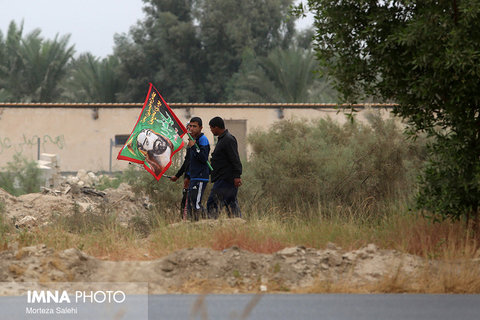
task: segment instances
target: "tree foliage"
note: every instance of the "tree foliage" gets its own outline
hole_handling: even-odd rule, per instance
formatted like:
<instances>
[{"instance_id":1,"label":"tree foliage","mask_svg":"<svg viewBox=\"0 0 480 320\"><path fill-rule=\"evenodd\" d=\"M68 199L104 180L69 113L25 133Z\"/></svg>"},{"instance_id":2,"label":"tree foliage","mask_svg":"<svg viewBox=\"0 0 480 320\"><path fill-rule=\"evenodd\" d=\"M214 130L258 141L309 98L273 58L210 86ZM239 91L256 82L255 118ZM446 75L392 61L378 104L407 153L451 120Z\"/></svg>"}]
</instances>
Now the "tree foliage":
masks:
<instances>
[{"instance_id":1,"label":"tree foliage","mask_svg":"<svg viewBox=\"0 0 480 320\"><path fill-rule=\"evenodd\" d=\"M316 34L315 38L318 57L333 77L335 84L347 101L353 102L363 94L374 95L398 103L394 111L411 125L412 132L425 132L436 138L431 147L431 159L421 181L423 190L419 195L418 205L441 217L455 219L471 215L477 218L480 196L480 137L479 133L480 117L480 0L467 1L425 0L420 1L308 0L308 9L314 13Z\"/></svg>"},{"instance_id":2,"label":"tree foliage","mask_svg":"<svg viewBox=\"0 0 480 320\"><path fill-rule=\"evenodd\" d=\"M146 93L146 84L153 82L161 86L163 94L171 101L186 101L203 100L202 96L204 80L204 57L202 53L200 41L197 37L192 15L193 1L149 0L144 2L145 19L132 27L129 34L117 35L115 39L115 54L121 61L121 73L127 80L127 89L121 97L122 101L142 101Z\"/></svg>"},{"instance_id":3,"label":"tree foliage","mask_svg":"<svg viewBox=\"0 0 480 320\"><path fill-rule=\"evenodd\" d=\"M40 35L39 28L33 31L25 36L23 36L23 25L17 26L16 22L11 22L5 40L0 30L0 98L4 101L45 102L52 102L58 100L62 93L60 85L62 80L66 77L68 63L74 52L74 47L69 45L69 36L60 37L56 36L53 40L44 40Z\"/></svg>"},{"instance_id":4,"label":"tree foliage","mask_svg":"<svg viewBox=\"0 0 480 320\"><path fill-rule=\"evenodd\" d=\"M124 81L118 74L119 60L114 56L109 56L101 60L88 53L81 55L72 61L69 71L70 77L65 85L66 90L65 99L78 102L106 102L110 103L119 102L116 97L122 90Z\"/></svg>"},{"instance_id":5,"label":"tree foliage","mask_svg":"<svg viewBox=\"0 0 480 320\"><path fill-rule=\"evenodd\" d=\"M162 88L162 92L170 101L191 102L220 102L229 100L234 75L249 62L243 60L251 54L256 58L254 69L259 69L258 62L265 66L272 58L277 67L282 65L281 58L291 59L292 55L281 53L276 56L272 52L287 52L295 40L294 18L290 14L290 6L294 0L239 1L231 0L144 0L145 17L130 29L129 34L115 34L114 54L104 59L99 59L88 53L75 57L73 46L68 45L69 35L49 40L42 38L38 28L24 37L22 27L12 22L5 38L0 32L0 101L39 102L67 101L78 102L134 102L143 101L148 83L153 82ZM296 90L301 96L289 90L294 99L304 99L303 90L312 91L312 85L304 86L304 77L296 79L302 81ZM307 31L298 37L297 47L307 48L310 44L312 34ZM274 93L268 92L268 97L279 97Z\"/></svg>"},{"instance_id":6,"label":"tree foliage","mask_svg":"<svg viewBox=\"0 0 480 320\"><path fill-rule=\"evenodd\" d=\"M226 86L232 75L239 70L245 50L251 50L260 56L267 56L270 50L279 46L287 47L294 32L293 19L286 19L292 0L245 1L227 0L176 1L168 0L144 0L145 19L132 28L128 35L123 34L116 37L115 53L120 59L122 72L128 80L126 94L122 97L127 101L142 99L145 93L145 84L152 81L161 85L163 94L171 101L200 102L198 101L217 102L226 100Z\"/></svg>"},{"instance_id":7,"label":"tree foliage","mask_svg":"<svg viewBox=\"0 0 480 320\"><path fill-rule=\"evenodd\" d=\"M287 49L276 48L272 50L267 57L245 57L239 72L231 80L232 92L229 99L232 101L249 102L285 102L289 103L304 102L313 102L321 100L324 102L331 102L336 99L334 90L328 86L328 82L314 72L319 69L312 50L295 47Z\"/></svg>"}]
</instances>

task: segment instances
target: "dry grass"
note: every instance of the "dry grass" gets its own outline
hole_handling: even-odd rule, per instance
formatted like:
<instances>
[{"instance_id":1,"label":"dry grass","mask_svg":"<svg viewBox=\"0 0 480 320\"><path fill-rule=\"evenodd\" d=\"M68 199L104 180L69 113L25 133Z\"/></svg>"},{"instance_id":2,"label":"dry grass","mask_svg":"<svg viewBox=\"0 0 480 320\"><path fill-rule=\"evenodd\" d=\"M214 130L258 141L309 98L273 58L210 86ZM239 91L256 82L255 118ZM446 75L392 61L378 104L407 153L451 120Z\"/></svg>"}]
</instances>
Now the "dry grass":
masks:
<instances>
[{"instance_id":1,"label":"dry grass","mask_svg":"<svg viewBox=\"0 0 480 320\"><path fill-rule=\"evenodd\" d=\"M223 250L235 246L251 252L268 254L273 253L285 248L286 244L283 242L274 238L273 235L267 232L261 232L258 228L247 226L242 226L240 227L233 227L220 229L215 231L212 236L210 246L215 250Z\"/></svg>"},{"instance_id":2,"label":"dry grass","mask_svg":"<svg viewBox=\"0 0 480 320\"><path fill-rule=\"evenodd\" d=\"M325 248L328 242L332 242L346 250L358 249L369 243L374 243L382 249L393 249L425 258L426 264L424 270L414 276L405 273L401 268L393 269L375 283L363 284L355 284L347 279L342 282L317 281L313 286L302 290L302 292L344 292L348 293L383 292L438 293L480 293L480 260L479 239L472 237L463 223L446 221L441 223L435 223L418 215L388 212L375 218L365 219L360 212L343 213L337 216L327 216L322 213L309 213L310 218L305 220L295 218L294 214L287 216L283 213L272 210L268 216L247 215L245 222L231 223L227 220L209 221L197 224L189 223L181 223L174 225L160 224L152 229L148 237L114 224L106 224L103 229L80 233L65 232L61 225L55 225L9 235L23 247L42 243L56 250L62 250L75 247L90 255L107 260L144 260L157 259L178 250L196 247L209 247L219 251L234 246L256 253L273 253L286 247L301 245L320 249ZM188 288L197 285L199 294L205 283L188 283ZM221 284L212 284L209 289L216 291ZM21 272L20 268L11 272Z\"/></svg>"},{"instance_id":3,"label":"dry grass","mask_svg":"<svg viewBox=\"0 0 480 320\"><path fill-rule=\"evenodd\" d=\"M17 241L20 247L24 247L39 244L44 244L48 247L57 250L64 250L72 247L81 250L87 254L102 259L117 261L122 260L145 260L149 259L149 252L145 240L139 237L134 233L126 229L118 228L107 228L89 233L79 234L68 232L62 229L62 225L52 225L42 228L26 231L22 234L17 235ZM19 249L18 253L24 252Z\"/></svg>"},{"instance_id":4,"label":"dry grass","mask_svg":"<svg viewBox=\"0 0 480 320\"><path fill-rule=\"evenodd\" d=\"M447 293L454 294L480 294L480 261L456 263L450 263L442 261L433 264L428 262L423 271L415 275L409 274L398 268L392 270L376 282L360 283L355 282L351 279L347 278L340 281L334 281L318 280L310 287L299 289L294 292L299 293L355 293L359 294L364 293L410 293L443 294Z\"/></svg>"},{"instance_id":5,"label":"dry grass","mask_svg":"<svg viewBox=\"0 0 480 320\"><path fill-rule=\"evenodd\" d=\"M169 287L169 290L180 293L191 294L205 294L228 293L234 293L236 289L232 287L223 281L218 279L204 279L192 278L194 279L189 279L184 282L179 286Z\"/></svg>"},{"instance_id":6,"label":"dry grass","mask_svg":"<svg viewBox=\"0 0 480 320\"><path fill-rule=\"evenodd\" d=\"M247 217L246 223L226 223L225 220L196 224L188 223L179 223L174 226L163 224L153 228L147 238L131 229L124 228L117 225L107 225L102 229L84 233L65 232L61 225L54 225L11 235L21 246L45 244L49 247L59 250L75 247L90 255L112 260L141 260L158 258L180 249L196 247L210 247L218 251L234 246L256 253L272 253L289 246L301 245L314 248L324 248L328 242L332 242L346 250L355 250L371 242L384 249L393 249L431 259L448 260L474 259L478 256L479 240L472 237L462 222L450 222L434 223L420 216L409 214L389 214L377 219L367 221L361 218L361 214L339 217L326 217L319 215L308 220L275 218L283 216L274 212L269 218Z\"/></svg>"},{"instance_id":7,"label":"dry grass","mask_svg":"<svg viewBox=\"0 0 480 320\"><path fill-rule=\"evenodd\" d=\"M388 239L387 241L383 230L376 239L382 248L400 249L405 252L425 257L425 263L421 271L414 274L405 271L402 265L395 266L376 282L358 283L347 277L339 281L317 280L313 286L301 290L300 292L309 293L440 293L453 293L476 294L480 293L480 251L478 245L479 241L470 237L464 225L450 222L434 223L420 217L396 217L397 227L387 231Z\"/></svg>"},{"instance_id":8,"label":"dry grass","mask_svg":"<svg viewBox=\"0 0 480 320\"><path fill-rule=\"evenodd\" d=\"M410 214L408 215L394 215L389 217L383 223L374 229L376 243L382 247L394 249L431 259L451 260L460 259L470 259L475 258L478 253L480 239L473 237L470 231L463 222L444 221L435 223L430 220L418 215Z\"/></svg>"},{"instance_id":9,"label":"dry grass","mask_svg":"<svg viewBox=\"0 0 480 320\"><path fill-rule=\"evenodd\" d=\"M71 270L66 267L61 258L57 255L53 257L43 258L41 262L41 276L39 280L40 282L63 281L74 281L74 275ZM53 269L57 269L56 270L60 271L60 275L57 274L53 275L48 271Z\"/></svg>"},{"instance_id":10,"label":"dry grass","mask_svg":"<svg viewBox=\"0 0 480 320\"><path fill-rule=\"evenodd\" d=\"M188 223L180 223L173 226L161 226L153 230L148 240L150 244L150 249L153 256L162 256L171 252L185 248L198 247L209 247L215 250L222 250L234 246L253 252L260 253L271 253L283 249L288 243L277 236L286 232L279 229L279 224L272 222L268 223L259 220L246 222L241 220L235 221L230 221L223 219L215 221L207 221L196 224Z\"/></svg>"},{"instance_id":11,"label":"dry grass","mask_svg":"<svg viewBox=\"0 0 480 320\"><path fill-rule=\"evenodd\" d=\"M9 272L10 272L17 276L20 276L24 274L26 270L26 268L18 265L16 264L10 264L8 270L9 268Z\"/></svg>"}]
</instances>

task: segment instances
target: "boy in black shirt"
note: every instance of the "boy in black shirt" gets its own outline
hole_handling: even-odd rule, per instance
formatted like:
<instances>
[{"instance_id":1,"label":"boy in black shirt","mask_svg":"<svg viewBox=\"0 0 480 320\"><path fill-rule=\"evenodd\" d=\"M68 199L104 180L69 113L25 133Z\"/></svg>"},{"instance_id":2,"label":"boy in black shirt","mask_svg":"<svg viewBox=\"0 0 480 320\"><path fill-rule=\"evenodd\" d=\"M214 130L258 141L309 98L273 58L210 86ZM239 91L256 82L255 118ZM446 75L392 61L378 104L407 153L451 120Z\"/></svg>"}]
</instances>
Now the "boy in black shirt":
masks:
<instances>
[{"instance_id":1,"label":"boy in black shirt","mask_svg":"<svg viewBox=\"0 0 480 320\"><path fill-rule=\"evenodd\" d=\"M238 203L237 197L238 189L242 184L241 176L242 172L242 166L238 151L238 145L235 137L229 133L225 126L223 119L219 117L215 117L210 120L209 125L214 136L218 136L218 141L212 154L211 163L213 170L211 173L211 180L214 184L208 199L207 204L208 216L211 218L218 218L219 211L223 206L227 207L228 217L241 217L241 212Z\"/></svg>"}]
</instances>

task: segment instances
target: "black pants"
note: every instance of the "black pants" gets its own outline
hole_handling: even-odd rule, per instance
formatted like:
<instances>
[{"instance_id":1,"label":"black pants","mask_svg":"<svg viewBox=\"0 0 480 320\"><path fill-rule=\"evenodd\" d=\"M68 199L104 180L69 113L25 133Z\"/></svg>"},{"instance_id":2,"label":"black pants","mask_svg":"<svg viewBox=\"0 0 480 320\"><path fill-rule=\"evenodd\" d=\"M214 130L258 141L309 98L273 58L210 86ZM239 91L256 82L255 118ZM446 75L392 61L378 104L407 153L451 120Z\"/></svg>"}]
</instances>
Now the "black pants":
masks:
<instances>
[{"instance_id":1,"label":"black pants","mask_svg":"<svg viewBox=\"0 0 480 320\"><path fill-rule=\"evenodd\" d=\"M203 195L208 182L204 181L191 180L188 188L186 198L185 196L187 202L186 206L187 214L187 218L191 220L198 221L201 217L205 218L205 210L202 204ZM185 209L185 203L184 206Z\"/></svg>"},{"instance_id":2,"label":"black pants","mask_svg":"<svg viewBox=\"0 0 480 320\"><path fill-rule=\"evenodd\" d=\"M219 212L221 210L225 207L227 211L228 217L241 217L241 212L239 207L237 198L238 188L231 182L224 180L215 181L209 196L207 203L208 217L214 219L218 218Z\"/></svg>"}]
</instances>

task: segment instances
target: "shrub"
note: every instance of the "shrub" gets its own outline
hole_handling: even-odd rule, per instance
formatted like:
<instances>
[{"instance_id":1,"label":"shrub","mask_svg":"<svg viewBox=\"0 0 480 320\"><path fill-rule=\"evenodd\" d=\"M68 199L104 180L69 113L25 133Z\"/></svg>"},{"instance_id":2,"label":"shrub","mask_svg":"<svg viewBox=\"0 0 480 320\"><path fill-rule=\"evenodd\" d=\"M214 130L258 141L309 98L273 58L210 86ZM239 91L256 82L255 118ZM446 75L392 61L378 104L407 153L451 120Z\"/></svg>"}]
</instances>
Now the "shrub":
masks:
<instances>
[{"instance_id":1,"label":"shrub","mask_svg":"<svg viewBox=\"0 0 480 320\"><path fill-rule=\"evenodd\" d=\"M36 161L32 160L28 160L20 155L16 154L11 162L8 162L4 172L0 172L0 187L11 194L17 196L24 194L39 192L42 181L41 172L37 165Z\"/></svg>"},{"instance_id":2,"label":"shrub","mask_svg":"<svg viewBox=\"0 0 480 320\"><path fill-rule=\"evenodd\" d=\"M82 213L78 204L74 203L71 214L67 215L54 215L56 225L61 225L63 229L69 232L79 234L86 234L94 232L100 232L104 230L111 230L117 227L116 214L106 205L102 205L96 210L89 209Z\"/></svg>"},{"instance_id":3,"label":"shrub","mask_svg":"<svg viewBox=\"0 0 480 320\"><path fill-rule=\"evenodd\" d=\"M132 186L132 189L137 195L146 196L152 205L153 215L147 218L151 222L159 223L155 217L169 221L177 220L180 215L180 203L182 196L183 181L180 179L175 183L171 182L168 178L162 177L160 181L157 181L152 175L142 168L137 168L126 171L124 180ZM169 174L176 172L175 168L169 169Z\"/></svg>"},{"instance_id":4,"label":"shrub","mask_svg":"<svg viewBox=\"0 0 480 320\"><path fill-rule=\"evenodd\" d=\"M374 203L401 198L405 199L411 196L417 171L423 160L425 152L421 141L408 140L394 120L384 120L377 114L371 113L368 125L352 122L341 125L331 120L305 121L282 120L278 122L266 132L258 131L248 137L253 149L253 157L246 167L244 188L242 192L245 199L252 199L256 202L288 209L307 209L313 206L344 206L356 208Z\"/></svg>"},{"instance_id":5,"label":"shrub","mask_svg":"<svg viewBox=\"0 0 480 320\"><path fill-rule=\"evenodd\" d=\"M5 204L0 199L0 249L4 249L8 245L7 234L12 231L12 225L10 224L6 221L5 210Z\"/></svg>"},{"instance_id":6,"label":"shrub","mask_svg":"<svg viewBox=\"0 0 480 320\"><path fill-rule=\"evenodd\" d=\"M95 188L100 191L103 191L110 188L115 189L117 189L122 182L124 182L123 173L116 173L111 177L107 175L103 175L99 180L98 184L96 184Z\"/></svg>"}]
</instances>

